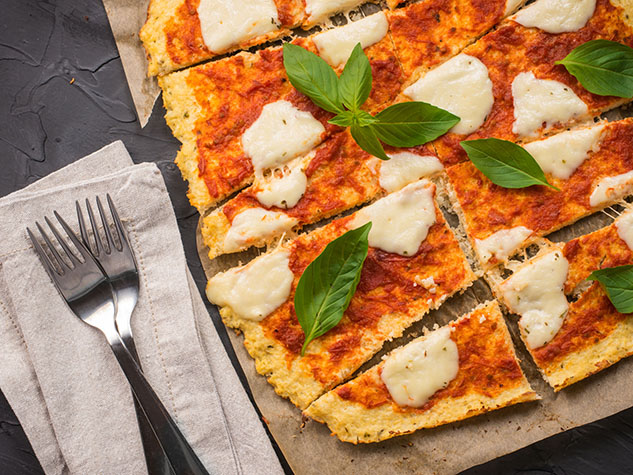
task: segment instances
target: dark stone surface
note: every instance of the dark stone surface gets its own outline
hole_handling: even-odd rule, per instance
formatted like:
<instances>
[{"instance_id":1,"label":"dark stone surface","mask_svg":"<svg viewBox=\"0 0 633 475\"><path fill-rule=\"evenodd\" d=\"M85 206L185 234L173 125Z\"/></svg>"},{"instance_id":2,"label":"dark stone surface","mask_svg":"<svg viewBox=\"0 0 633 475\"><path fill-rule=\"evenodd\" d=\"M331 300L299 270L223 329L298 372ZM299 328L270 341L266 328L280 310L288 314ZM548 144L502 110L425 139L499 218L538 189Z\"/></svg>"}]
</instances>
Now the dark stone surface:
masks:
<instances>
[{"instance_id":1,"label":"dark stone surface","mask_svg":"<svg viewBox=\"0 0 633 475\"><path fill-rule=\"evenodd\" d=\"M48 1L26 0L0 0L0 197L10 193L117 139L123 140L135 162L155 161L164 175L178 219L189 266L201 292L204 287L204 275L195 250L195 233L198 215L189 205L185 196L186 187L172 161L179 146L164 122L160 99L147 128L140 129L111 32L100 0L68 0ZM536 474L633 474L633 410L628 410L604 420L556 436L466 472L470 475L495 473ZM0 474L41 474L41 469L19 424L4 397L0 392ZM215 310L208 305L224 343L228 342L225 330ZM231 347L227 344L227 350L235 362Z\"/></svg>"}]
</instances>

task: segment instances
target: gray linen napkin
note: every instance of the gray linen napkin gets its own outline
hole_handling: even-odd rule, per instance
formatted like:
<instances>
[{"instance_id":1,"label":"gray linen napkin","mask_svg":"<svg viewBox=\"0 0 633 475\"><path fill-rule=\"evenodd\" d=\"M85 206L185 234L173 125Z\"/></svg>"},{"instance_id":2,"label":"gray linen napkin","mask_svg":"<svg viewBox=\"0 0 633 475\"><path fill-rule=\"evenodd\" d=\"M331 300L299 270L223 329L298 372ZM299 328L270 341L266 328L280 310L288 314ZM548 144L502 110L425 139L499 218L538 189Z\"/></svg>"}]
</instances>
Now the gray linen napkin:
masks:
<instances>
[{"instance_id":1,"label":"gray linen napkin","mask_svg":"<svg viewBox=\"0 0 633 475\"><path fill-rule=\"evenodd\" d=\"M281 468L262 426L233 369L187 268L175 217L159 170L152 164L133 165L122 143L116 142L22 190L0 200L0 367L0 386L20 421L46 473L107 474L135 474L147 472L129 387L102 335L75 317L58 295L31 247L24 228L56 210L74 224L74 200L110 193L128 230L140 269L140 298L131 323L145 375L204 463L219 473L281 473Z\"/></svg>"}]
</instances>

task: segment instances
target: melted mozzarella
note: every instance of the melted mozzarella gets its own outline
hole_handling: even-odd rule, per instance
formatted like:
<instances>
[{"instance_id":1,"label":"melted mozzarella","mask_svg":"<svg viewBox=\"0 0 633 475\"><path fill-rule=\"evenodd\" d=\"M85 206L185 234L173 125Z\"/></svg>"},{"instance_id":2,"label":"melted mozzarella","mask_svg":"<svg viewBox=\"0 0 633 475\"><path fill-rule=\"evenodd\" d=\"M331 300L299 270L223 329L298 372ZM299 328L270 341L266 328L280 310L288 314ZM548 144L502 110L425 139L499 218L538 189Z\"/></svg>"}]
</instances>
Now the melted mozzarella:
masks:
<instances>
[{"instance_id":1,"label":"melted mozzarella","mask_svg":"<svg viewBox=\"0 0 633 475\"><path fill-rule=\"evenodd\" d=\"M601 206L618 200L632 193L633 193L633 171L629 171L629 172L615 176L605 177L600 180L594 189L590 197L590 205L593 207Z\"/></svg>"},{"instance_id":2,"label":"melted mozzarella","mask_svg":"<svg viewBox=\"0 0 633 475\"><path fill-rule=\"evenodd\" d=\"M290 163L286 166L273 170L271 175L267 178L257 177L254 186L257 200L266 207L290 208L296 205L305 192L307 185L307 178L304 171L306 160L299 158Z\"/></svg>"},{"instance_id":3,"label":"melted mozzarella","mask_svg":"<svg viewBox=\"0 0 633 475\"><path fill-rule=\"evenodd\" d=\"M464 54L459 54L426 74L405 90L404 94L416 101L423 101L446 110L456 115L462 119L450 131L459 134L468 134L473 132L483 124L493 105L494 100L491 83L486 66L477 58Z\"/></svg>"},{"instance_id":4,"label":"melted mozzarella","mask_svg":"<svg viewBox=\"0 0 633 475\"><path fill-rule=\"evenodd\" d=\"M344 26L332 29L316 35L312 38L319 51L319 55L335 68L345 64L356 44L360 43L362 48L366 48L382 40L388 32L388 24L385 13L382 11L357 21L351 22Z\"/></svg>"},{"instance_id":5,"label":"melted mozzarella","mask_svg":"<svg viewBox=\"0 0 633 475\"><path fill-rule=\"evenodd\" d=\"M264 106L259 117L244 133L242 137L242 144L244 151L251 159L256 173L260 173L264 170L281 165L300 155L308 152L321 141L321 137L325 130L322 124L308 112L297 109L289 102L281 100Z\"/></svg>"},{"instance_id":6,"label":"melted mozzarella","mask_svg":"<svg viewBox=\"0 0 633 475\"><path fill-rule=\"evenodd\" d=\"M382 188L389 193L396 191L400 189L408 184L442 170L443 166L435 156L422 156L408 152L399 152L401 153L389 154L390 160L386 161L380 161L379 176L379 183Z\"/></svg>"},{"instance_id":7,"label":"melted mozzarella","mask_svg":"<svg viewBox=\"0 0 633 475\"><path fill-rule=\"evenodd\" d=\"M334 14L358 6L366 0L305 0L306 12L308 15L308 21L312 24L324 21Z\"/></svg>"},{"instance_id":8,"label":"melted mozzarella","mask_svg":"<svg viewBox=\"0 0 633 475\"><path fill-rule=\"evenodd\" d=\"M566 85L554 80L537 79L532 72L518 74L512 84L512 90L514 105L514 115L513 132L521 136L536 136L536 131L544 125L546 129L557 123L569 121L575 117L587 114L588 110L587 105Z\"/></svg>"},{"instance_id":9,"label":"melted mozzarella","mask_svg":"<svg viewBox=\"0 0 633 475\"><path fill-rule=\"evenodd\" d=\"M240 213L235 216L228 231L223 244L225 252L232 252L240 250L254 242L276 236L292 229L299 222L294 218L288 216L281 212L275 212L258 208L251 208Z\"/></svg>"},{"instance_id":10,"label":"melted mozzarella","mask_svg":"<svg viewBox=\"0 0 633 475\"><path fill-rule=\"evenodd\" d=\"M528 143L523 147L536 159L543 171L561 179L568 179L588 156L590 151L597 152L600 147L600 136L605 125L601 124L591 128L567 131L539 141Z\"/></svg>"},{"instance_id":11,"label":"melted mozzarella","mask_svg":"<svg viewBox=\"0 0 633 475\"><path fill-rule=\"evenodd\" d=\"M633 212L629 211L621 216L616 222L616 226L619 237L626 243L629 249L633 250Z\"/></svg>"},{"instance_id":12,"label":"melted mozzarella","mask_svg":"<svg viewBox=\"0 0 633 475\"><path fill-rule=\"evenodd\" d=\"M459 357L457 345L450 337L451 332L450 327L444 327L430 333L425 337L417 339L400 349L396 350L385 359L381 374L382 379L394 401L401 406L420 407L424 405L435 392L446 387L457 375L459 368Z\"/></svg>"},{"instance_id":13,"label":"melted mozzarella","mask_svg":"<svg viewBox=\"0 0 633 475\"><path fill-rule=\"evenodd\" d=\"M223 273L219 273L209 280L207 288L207 295L210 301L219 306L228 306L239 316L245 319L257 321L261 320L286 301L289 297L294 276L289 267L289 251L281 250L256 258L244 267L231 269Z\"/></svg>"},{"instance_id":14,"label":"melted mozzarella","mask_svg":"<svg viewBox=\"0 0 633 475\"><path fill-rule=\"evenodd\" d=\"M399 191L389 195L358 211L351 222L350 228L357 228L371 221L372 225L369 235L369 246L389 252L407 256L415 254L426 237L429 229L436 221L435 207L433 198L434 194L434 186L426 180L421 181L411 184Z\"/></svg>"},{"instance_id":15,"label":"melted mozzarella","mask_svg":"<svg viewBox=\"0 0 633 475\"><path fill-rule=\"evenodd\" d=\"M515 11L523 2L523 0L506 0L506 6L504 12L504 16L506 16Z\"/></svg>"},{"instance_id":16,"label":"melted mozzarella","mask_svg":"<svg viewBox=\"0 0 633 475\"><path fill-rule=\"evenodd\" d=\"M517 13L512 19L518 23L526 27L535 27L552 34L577 31L585 26L588 21L593 15L596 5L596 0L539 0Z\"/></svg>"},{"instance_id":17,"label":"melted mozzarella","mask_svg":"<svg viewBox=\"0 0 633 475\"><path fill-rule=\"evenodd\" d=\"M563 287L567 277L568 269L568 262L559 251L554 251L528 262L526 266L522 268L501 284L500 289L506 303L512 312L521 315L519 323L528 346L532 349L540 347L551 341L562 326L569 304L564 294Z\"/></svg>"},{"instance_id":18,"label":"melted mozzarella","mask_svg":"<svg viewBox=\"0 0 633 475\"><path fill-rule=\"evenodd\" d=\"M200 23L202 36L205 44L212 52L221 52L244 41L278 30L278 13L274 0L251 0L247 2L236 0L200 0L197 11Z\"/></svg>"},{"instance_id":19,"label":"melted mozzarella","mask_svg":"<svg viewBox=\"0 0 633 475\"><path fill-rule=\"evenodd\" d=\"M482 262L486 263L494 256L500 261L504 260L514 251L518 248L520 244L524 241L531 235L533 231L523 226L520 226L509 229L503 229L496 232L483 240L475 239L475 247Z\"/></svg>"}]
</instances>

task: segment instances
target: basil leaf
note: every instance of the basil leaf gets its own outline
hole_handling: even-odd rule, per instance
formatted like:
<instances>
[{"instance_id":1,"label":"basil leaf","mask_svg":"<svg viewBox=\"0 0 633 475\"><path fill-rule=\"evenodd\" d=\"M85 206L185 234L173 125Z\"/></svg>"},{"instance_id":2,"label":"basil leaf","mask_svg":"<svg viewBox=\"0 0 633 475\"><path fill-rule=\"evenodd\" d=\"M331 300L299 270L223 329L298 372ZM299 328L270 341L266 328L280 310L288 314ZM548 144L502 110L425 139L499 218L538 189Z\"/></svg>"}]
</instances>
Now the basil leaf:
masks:
<instances>
[{"instance_id":1,"label":"basil leaf","mask_svg":"<svg viewBox=\"0 0 633 475\"><path fill-rule=\"evenodd\" d=\"M324 334L338 324L349 304L359 282L363 264L368 252L368 235L371 228L371 221L361 227L347 232L331 242L326 247L317 258L308 265L300 278L295 293L294 304L297 317L305 335L305 339L301 352L302 357L306 348L312 340Z\"/></svg>"},{"instance_id":2,"label":"basil leaf","mask_svg":"<svg viewBox=\"0 0 633 475\"><path fill-rule=\"evenodd\" d=\"M354 122L355 114L351 111L345 111L338 114L328 121L328 123L344 127L350 127Z\"/></svg>"},{"instance_id":3,"label":"basil leaf","mask_svg":"<svg viewBox=\"0 0 633 475\"><path fill-rule=\"evenodd\" d=\"M343 112L338 92L338 77L329 65L321 58L315 54L297 45L286 43L283 47L283 59L285 70L292 85L298 90L307 96L318 106L327 111L334 113Z\"/></svg>"},{"instance_id":4,"label":"basil leaf","mask_svg":"<svg viewBox=\"0 0 633 475\"><path fill-rule=\"evenodd\" d=\"M374 124L378 122L378 119L377 119L367 112L362 110L357 110L354 114L354 123L361 126L365 126Z\"/></svg>"},{"instance_id":5,"label":"basil leaf","mask_svg":"<svg viewBox=\"0 0 633 475\"><path fill-rule=\"evenodd\" d=\"M414 101L399 103L388 107L376 115L377 123L372 127L381 141L395 147L411 147L424 144L442 135L459 122L460 118L444 110L427 103Z\"/></svg>"},{"instance_id":6,"label":"basil leaf","mask_svg":"<svg viewBox=\"0 0 633 475\"><path fill-rule=\"evenodd\" d=\"M368 153L377 157L383 160L389 160L390 158L386 154L382 145L373 129L373 125L361 126L362 125L353 124L350 129L351 135L360 148Z\"/></svg>"},{"instance_id":7,"label":"basil leaf","mask_svg":"<svg viewBox=\"0 0 633 475\"><path fill-rule=\"evenodd\" d=\"M588 278L588 280L598 281L606 292L608 297L618 312L623 313L633 313L633 265L626 265L616 267L597 270L593 272Z\"/></svg>"},{"instance_id":8,"label":"basil leaf","mask_svg":"<svg viewBox=\"0 0 633 475\"><path fill-rule=\"evenodd\" d=\"M568 72L577 78L584 88L595 94L603 96L613 96L627 98L633 97L633 49L623 44L606 40L591 40L577 47L562 60L555 63L564 65Z\"/></svg>"},{"instance_id":9,"label":"basil leaf","mask_svg":"<svg viewBox=\"0 0 633 475\"><path fill-rule=\"evenodd\" d=\"M507 188L522 188L534 185L544 185L556 190L561 191L548 182L544 173L534 158L522 147L509 141L492 138L459 142L472 162L481 172L495 184Z\"/></svg>"},{"instance_id":10,"label":"basil leaf","mask_svg":"<svg viewBox=\"0 0 633 475\"><path fill-rule=\"evenodd\" d=\"M369 96L372 88L372 73L370 63L362 48L361 44L357 43L352 52L339 79L338 88L340 98L345 106L352 111L359 109Z\"/></svg>"}]
</instances>

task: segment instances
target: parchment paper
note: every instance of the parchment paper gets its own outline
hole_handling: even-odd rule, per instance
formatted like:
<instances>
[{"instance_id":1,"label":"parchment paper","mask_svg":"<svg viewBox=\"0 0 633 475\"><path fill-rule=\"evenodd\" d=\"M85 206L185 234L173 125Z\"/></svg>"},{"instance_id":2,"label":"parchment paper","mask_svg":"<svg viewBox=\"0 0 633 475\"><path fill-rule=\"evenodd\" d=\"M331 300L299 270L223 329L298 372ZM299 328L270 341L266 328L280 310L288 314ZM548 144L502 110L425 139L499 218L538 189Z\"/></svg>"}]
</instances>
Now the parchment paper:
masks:
<instances>
[{"instance_id":1,"label":"parchment paper","mask_svg":"<svg viewBox=\"0 0 633 475\"><path fill-rule=\"evenodd\" d=\"M264 378L256 372L254 362L245 349L241 335L229 331L232 344L248 380L255 400L271 432L293 470L298 474L381 473L451 474L456 473L525 447L533 443L566 430L604 418L633 406L633 358L625 359L605 370L557 393L543 380L520 339L516 319L512 316L506 318L521 365L530 383L543 399L506 408L459 422L398 437L381 443L357 445L342 442L332 436L325 425L302 418L301 411L288 401L278 396ZM382 355L420 335L424 327L431 327L436 323L443 325L470 311L478 304L492 298L491 290L481 278L462 294L449 299L443 306L412 326L402 338L386 343L383 350L357 371L354 376L378 363ZM209 260L198 228L197 234L199 255L208 278L223 270L247 262L262 251L253 250ZM547 237L556 242L566 241L608 225L614 212L594 214ZM632 114L620 110L609 113L609 119L615 120ZM447 216L449 223L454 224L457 219Z\"/></svg>"},{"instance_id":2,"label":"parchment paper","mask_svg":"<svg viewBox=\"0 0 633 475\"><path fill-rule=\"evenodd\" d=\"M120 56L140 124L142 128L147 124L155 102L160 93L156 78L147 76L148 65L144 49L139 37L139 32L146 19L149 0L103 0L104 5L112 31Z\"/></svg>"}]
</instances>

